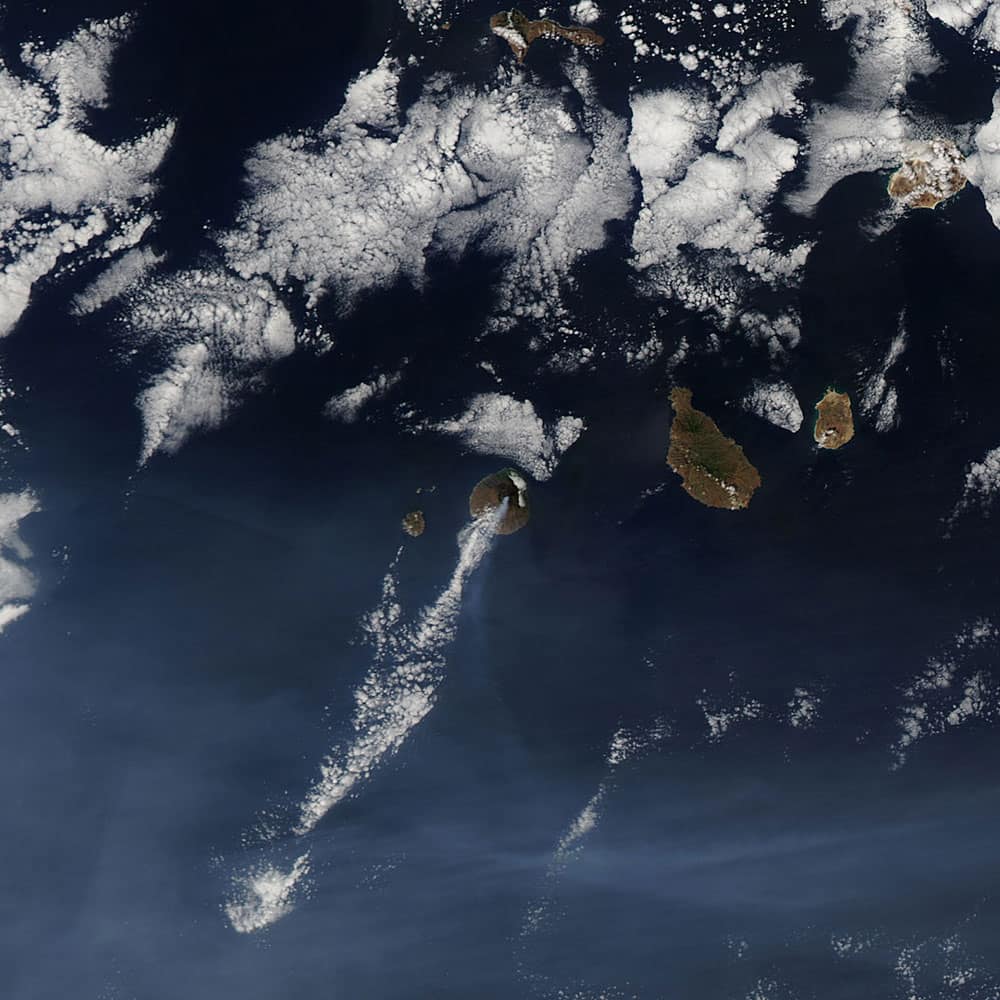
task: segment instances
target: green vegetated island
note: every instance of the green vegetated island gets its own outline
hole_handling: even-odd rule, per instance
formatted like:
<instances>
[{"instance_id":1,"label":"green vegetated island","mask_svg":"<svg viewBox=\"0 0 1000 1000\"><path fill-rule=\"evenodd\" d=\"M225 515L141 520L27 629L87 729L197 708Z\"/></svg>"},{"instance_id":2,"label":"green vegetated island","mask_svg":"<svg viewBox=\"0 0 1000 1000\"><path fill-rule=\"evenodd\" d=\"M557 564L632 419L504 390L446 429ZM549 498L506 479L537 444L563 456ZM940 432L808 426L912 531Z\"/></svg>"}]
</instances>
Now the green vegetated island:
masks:
<instances>
[{"instance_id":1,"label":"green vegetated island","mask_svg":"<svg viewBox=\"0 0 1000 1000\"><path fill-rule=\"evenodd\" d=\"M693 407L691 390L679 387L672 390L671 399L674 412L670 430L670 440L667 460L670 466L682 479L683 488L695 499L707 506L730 510L746 508L762 481L758 471L746 457L741 446L724 435L711 417Z\"/></svg>"},{"instance_id":2,"label":"green vegetated island","mask_svg":"<svg viewBox=\"0 0 1000 1000\"><path fill-rule=\"evenodd\" d=\"M519 62L523 61L530 45L539 38L559 38L579 46L597 47L604 44L604 38L593 30L579 25L563 26L550 19L531 20L519 10L501 11L491 17L490 26L493 33L507 42Z\"/></svg>"}]
</instances>

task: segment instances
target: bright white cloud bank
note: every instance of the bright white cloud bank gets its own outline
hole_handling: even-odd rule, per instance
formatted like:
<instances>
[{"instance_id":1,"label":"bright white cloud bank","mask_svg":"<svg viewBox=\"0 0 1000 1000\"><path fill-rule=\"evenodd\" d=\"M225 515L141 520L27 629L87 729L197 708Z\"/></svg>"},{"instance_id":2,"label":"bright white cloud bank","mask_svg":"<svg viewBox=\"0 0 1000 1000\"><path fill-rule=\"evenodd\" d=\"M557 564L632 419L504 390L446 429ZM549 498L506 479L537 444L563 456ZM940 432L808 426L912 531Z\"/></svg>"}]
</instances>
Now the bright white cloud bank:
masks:
<instances>
[{"instance_id":1,"label":"bright white cloud bank","mask_svg":"<svg viewBox=\"0 0 1000 1000\"><path fill-rule=\"evenodd\" d=\"M282 136L257 146L245 167L252 192L232 229L215 234L221 259L165 276L159 259L144 249L122 258L75 301L77 312L93 311L114 298L124 297L129 325L164 346L166 365L138 399L145 426L141 462L159 450L174 451L194 432L219 425L256 371L294 350L295 330L282 298L291 280L302 282L309 309L329 292L342 312L351 310L364 293L404 280L423 285L428 254L462 255L472 244L504 260L493 324L500 330L528 317L553 330L568 327L561 293L572 284L572 266L584 254L605 244L605 222L626 216L634 189L625 148L626 123L599 105L582 63L571 68L572 93L543 89L518 73L510 84L480 90L445 76L433 76L405 116L396 101L401 67L389 57L351 83L341 112L317 132ZM350 421L368 401L388 389L389 377L353 387L328 403L329 416ZM534 464L542 474L552 455L541 454Z\"/></svg>"},{"instance_id":2,"label":"bright white cloud bank","mask_svg":"<svg viewBox=\"0 0 1000 1000\"><path fill-rule=\"evenodd\" d=\"M492 546L498 524L507 511L506 500L494 511L468 524L458 535L459 556L449 581L436 599L407 622L396 593L395 562L384 579L381 600L364 620L364 628L373 653L373 662L355 692L350 735L323 760L318 778L300 805L294 835L307 835L339 803L370 777L377 767L396 752L433 707L446 664L446 651L455 635L466 583ZM233 892L224 907L234 929L245 933L263 929L291 911L309 868L308 851L288 870L274 864L256 865L234 879Z\"/></svg>"},{"instance_id":3,"label":"bright white cloud bank","mask_svg":"<svg viewBox=\"0 0 1000 1000\"><path fill-rule=\"evenodd\" d=\"M780 184L799 162L799 143L776 129L775 121L804 115L799 93L806 81L800 66L770 68L715 100L704 87L634 94L629 122L600 105L582 59L567 58L565 90L548 89L518 69L492 86L475 87L445 75L431 76L407 112L398 105L401 66L388 55L349 86L341 111L319 130L277 137L256 147L245 165L251 191L232 229L215 234L221 255L218 261L164 278L160 261L146 249L127 254L77 299L78 312L91 311L126 292L133 326L165 337L166 365L140 398L145 430L142 457L178 447L192 432L223 421L254 372L294 348L292 321L282 301L292 282L302 283L310 309L327 293L345 313L366 293L402 281L422 286L429 254L458 257L474 246L502 260L491 327L500 331L527 320L547 332L577 333L564 300L580 257L605 245L606 224L632 214L635 194L632 167L641 182L641 204L632 229L632 261L642 289L731 323L745 311L747 292L757 286L795 284L811 246L786 244L769 226L772 205ZM840 176L891 161L904 134L897 104L908 76L935 64L912 15L864 3L829 0L824 11L832 27L855 15L855 72L841 104L817 109L808 120L810 151L804 186L791 197L796 208L808 211ZM527 416L498 431L486 412L470 415L487 428L480 434L460 417L450 423L472 448L516 457L525 447L501 442L532 434ZM377 380L347 389L327 405L330 416L349 421L388 386ZM533 475L549 475L555 452L531 445L525 465ZM783 417L760 396L751 405L790 426L796 421L794 406ZM254 307L237 321L248 300Z\"/></svg>"},{"instance_id":4,"label":"bright white cloud bank","mask_svg":"<svg viewBox=\"0 0 1000 1000\"><path fill-rule=\"evenodd\" d=\"M294 326L287 311L267 282L260 279L246 281L219 269L197 269L159 277L143 285L130 297L128 318L135 334L168 347L168 367L153 379L138 400L145 427L140 462L144 462L157 451L175 452L193 433L218 427L234 406L246 383L263 365L292 353L295 341Z\"/></svg>"},{"instance_id":5,"label":"bright white cloud bank","mask_svg":"<svg viewBox=\"0 0 1000 1000\"><path fill-rule=\"evenodd\" d=\"M915 72L929 72L938 64L926 38L926 17L919 9L865 0L826 0L822 10L831 29L852 24L852 76L836 103L805 109L800 94L808 82L797 64L734 77L718 96L707 84L633 94L630 120L602 106L580 54L566 57L564 88L547 87L518 67L504 71L493 84L475 86L443 73L430 76L405 112L398 97L403 67L388 55L349 86L340 112L319 129L276 137L255 147L245 165L250 192L231 229L213 234L219 257L182 272L163 275L163 261L143 247L124 254L74 302L82 314L124 296L134 328L161 337L163 364L139 399L145 429L141 458L177 448L194 431L217 426L267 364L294 349L295 333L286 302L300 284L309 310L328 294L341 313L351 311L365 294L403 281L422 287L431 255L458 258L475 247L500 261L490 330L502 331L527 321L546 334L579 334L567 304L577 262L605 244L607 223L632 219L631 260L642 292L671 299L758 338L766 335L776 355L799 337L795 316L747 314L748 294L758 288L796 285L811 245L787 242L770 222L776 196L804 156L804 181L786 197L791 208L809 214L836 181L852 173L897 166L907 143L928 131L906 106L905 85ZM99 58L78 53L100 48L111 29L89 27L58 55L29 52L35 71L58 96L62 126L82 149L90 142L77 128L84 103L104 100ZM129 205L141 199L170 132L162 130L113 155L87 188ZM968 171L1000 218L1000 146L997 117L980 130ZM387 388L388 373L340 393L326 408L331 417L349 421ZM61 228L41 257L27 255L19 270L30 278L53 251L78 241ZM551 362L566 367L601 355L580 342L564 344ZM784 417L760 394L747 405L790 428L798 418L790 401ZM551 472L551 455L535 448L532 474ZM479 447L471 429L455 426L472 448L509 454L496 443ZM777 124L803 118L804 145ZM115 253L143 237L139 216ZM420 20L438 8L416 2L406 9ZM62 180L57 186L66 199L77 187ZM579 4L578 16L592 17L591 4ZM945 20L943 2L930 13ZM636 176L642 195L635 213ZM893 399L883 399L886 421ZM31 287L15 274L17 288Z\"/></svg>"},{"instance_id":6,"label":"bright white cloud bank","mask_svg":"<svg viewBox=\"0 0 1000 1000\"><path fill-rule=\"evenodd\" d=\"M172 124L163 125L132 141L116 146L104 146L86 135L87 111L106 104L106 76L115 48L129 30L128 17L91 23L52 49L30 44L20 50L27 72L22 76L0 61L0 329L0 336L9 332L27 307L34 284L78 255L111 257L139 240L151 222L146 206L153 191L152 177L167 150L173 130Z\"/></svg>"},{"instance_id":7,"label":"bright white cloud bank","mask_svg":"<svg viewBox=\"0 0 1000 1000\"><path fill-rule=\"evenodd\" d=\"M597 4L592 0L580 0L570 6L569 11L571 19L576 22L587 25L595 23L601 16L601 11Z\"/></svg>"},{"instance_id":8,"label":"bright white cloud bank","mask_svg":"<svg viewBox=\"0 0 1000 1000\"><path fill-rule=\"evenodd\" d=\"M394 754L433 706L445 665L444 653L454 637L466 582L490 549L498 523L506 513L506 501L496 511L469 524L458 534L459 557L448 584L434 602L423 609L410 625L403 621L392 570L385 578L381 603L366 618L365 627L376 658L354 696L353 737L324 760L319 778L302 804L296 833L307 833L385 758Z\"/></svg>"},{"instance_id":9,"label":"bright white cloud bank","mask_svg":"<svg viewBox=\"0 0 1000 1000\"><path fill-rule=\"evenodd\" d=\"M1000 228L1000 91L996 92L993 101L993 112L991 118L976 131L974 139L975 151L966 161L965 170L970 182L980 188L994 225Z\"/></svg>"},{"instance_id":10,"label":"bright white cloud bank","mask_svg":"<svg viewBox=\"0 0 1000 1000\"><path fill-rule=\"evenodd\" d=\"M797 211L811 214L824 196L839 180L856 173L877 171L900 165L908 140L921 137L928 126L922 126L905 107L905 86L914 74L931 74L940 64L926 37L925 20L917 5L871 0L826 0L822 9L828 25L835 30L854 18L851 45L853 71L836 104L817 104L810 114L807 130L810 151L803 185L788 197L788 204Z\"/></svg>"},{"instance_id":11,"label":"bright white cloud bank","mask_svg":"<svg viewBox=\"0 0 1000 1000\"><path fill-rule=\"evenodd\" d=\"M350 310L364 293L405 279L421 287L428 253L463 254L472 243L508 261L498 291L495 324L501 329L526 316L555 327L565 320L561 291L572 283L572 266L581 255L604 244L604 223L627 213L633 188L625 146L626 124L598 104L583 66L573 69L574 95L544 90L518 74L510 85L480 90L443 76L430 78L417 102L403 115L396 100L401 67L388 57L350 84L341 112L316 133L281 136L258 147L245 165L252 193L232 230L215 234L223 259L182 273L162 275L159 260L145 250L122 259L77 299L76 310L86 313L124 295L130 326L166 346L166 365L139 398L145 428L141 462L160 450L175 451L192 433L220 425L256 371L294 350L295 330L280 295L292 278L303 283L309 308L330 291L341 311ZM326 412L336 419L355 420L365 404L388 389L395 375L355 386L329 401ZM542 448L532 465L544 476L554 456Z\"/></svg>"},{"instance_id":12,"label":"bright white cloud bank","mask_svg":"<svg viewBox=\"0 0 1000 1000\"><path fill-rule=\"evenodd\" d=\"M388 57L349 87L342 111L317 133L282 136L259 146L246 165L253 194L243 208L236 227L219 238L229 264L246 279L265 275L280 286L293 277L304 283L311 304L330 289L342 309L350 309L362 293L404 279L421 286L428 253L461 254L473 243L510 261L500 308L516 314L542 314L554 305L552 287L568 280L571 267L580 254L604 244L604 222L625 214L633 192L624 151L624 125L596 103L585 71L580 66L570 75L575 93L567 95L541 87L518 74L510 85L480 90L443 75L430 77L416 103L403 116L397 102L400 66Z\"/></svg>"},{"instance_id":13,"label":"bright white cloud bank","mask_svg":"<svg viewBox=\"0 0 1000 1000\"><path fill-rule=\"evenodd\" d=\"M27 565L33 554L20 536L19 527L22 520L39 509L38 503L33 493L27 492L0 494L0 633L8 625L22 616L30 609L30 600L36 591L36 580Z\"/></svg>"},{"instance_id":14,"label":"bright white cloud bank","mask_svg":"<svg viewBox=\"0 0 1000 1000\"><path fill-rule=\"evenodd\" d=\"M1000 49L1000 4L993 0L927 0L927 14L961 33L971 33L974 40L994 50Z\"/></svg>"},{"instance_id":15,"label":"bright white cloud bank","mask_svg":"<svg viewBox=\"0 0 1000 1000\"><path fill-rule=\"evenodd\" d=\"M74 297L72 308L77 315L85 315L95 312L120 296L131 287L136 284L163 261L163 257L147 247L129 249L119 257L82 291Z\"/></svg>"},{"instance_id":16,"label":"bright white cloud bank","mask_svg":"<svg viewBox=\"0 0 1000 1000\"><path fill-rule=\"evenodd\" d=\"M585 426L580 417L564 416L552 422L545 422L538 416L532 403L496 393L473 396L464 412L457 418L421 428L457 435L468 449L475 452L498 455L509 459L540 481L550 478L562 454L578 439Z\"/></svg>"},{"instance_id":17,"label":"bright white cloud bank","mask_svg":"<svg viewBox=\"0 0 1000 1000\"><path fill-rule=\"evenodd\" d=\"M290 913L303 893L307 890L310 867L309 853L307 852L294 861L289 870L285 871L275 866L265 864L234 878L232 897L225 903L224 910L234 929L240 933L253 933L264 929Z\"/></svg>"},{"instance_id":18,"label":"bright white cloud bank","mask_svg":"<svg viewBox=\"0 0 1000 1000\"><path fill-rule=\"evenodd\" d=\"M355 422L364 408L371 402L381 398L399 383L402 377L401 371L388 374L379 374L372 376L369 380L348 388L331 398L324 407L324 413L332 419L348 423Z\"/></svg>"},{"instance_id":19,"label":"bright white cloud bank","mask_svg":"<svg viewBox=\"0 0 1000 1000\"><path fill-rule=\"evenodd\" d=\"M800 429L804 418L801 407L792 387L785 381L765 382L756 379L751 388L741 402L745 409L777 426L794 433Z\"/></svg>"},{"instance_id":20,"label":"bright white cloud bank","mask_svg":"<svg viewBox=\"0 0 1000 1000\"><path fill-rule=\"evenodd\" d=\"M92 313L118 298L126 299L126 316L133 333L166 363L138 398L144 426L141 463L159 450L174 451L195 431L217 426L231 409L247 381L266 363L289 354L295 345L292 321L268 282L258 279L242 280L217 264L164 275L162 258L140 243L153 221L147 207L154 190L153 177L167 150L174 128L170 122L131 142L112 147L102 146L86 134L87 110L107 104L106 77L115 49L128 34L128 17L91 23L52 49L26 44L21 53L30 75L22 79L0 63L0 231L3 269L0 273L0 335L9 332L27 306L34 282L62 267L72 255L109 259L109 265L72 303L77 315Z\"/></svg>"},{"instance_id":21,"label":"bright white cloud bank","mask_svg":"<svg viewBox=\"0 0 1000 1000\"><path fill-rule=\"evenodd\" d=\"M769 230L767 218L771 202L784 175L795 168L799 150L795 140L778 134L770 127L776 117L801 115L803 107L796 93L806 81L800 66L786 66L766 71L733 101L723 115L702 91L662 91L633 97L629 154L642 182L643 203L633 229L634 264L648 293L672 296L691 309L712 311L728 323L738 315L746 287L755 282L774 283L793 281L811 249L807 243L785 249ZM703 147L714 140L714 148L704 153Z\"/></svg>"},{"instance_id":22,"label":"bright white cloud bank","mask_svg":"<svg viewBox=\"0 0 1000 1000\"><path fill-rule=\"evenodd\" d=\"M940 67L942 61L931 45L928 35L928 15L962 32L970 32L978 43L1000 50L1000 4L983 0L929 0L928 4L883 3L878 0L825 0L822 13L833 30L852 23L851 49L853 68L847 85L835 103L813 105L806 128L809 150L803 184L786 197L792 210L810 215L835 183L851 175L899 168L905 158L934 148L934 140L945 139L944 149L953 142L965 152L969 137L964 128L951 129L939 119L932 118L907 99L906 86L915 75L928 76ZM998 91L992 117L975 131L972 149L962 168L970 183L980 188L995 225L1000 226L1000 95ZM942 171L950 169L950 161L939 158Z\"/></svg>"}]
</instances>

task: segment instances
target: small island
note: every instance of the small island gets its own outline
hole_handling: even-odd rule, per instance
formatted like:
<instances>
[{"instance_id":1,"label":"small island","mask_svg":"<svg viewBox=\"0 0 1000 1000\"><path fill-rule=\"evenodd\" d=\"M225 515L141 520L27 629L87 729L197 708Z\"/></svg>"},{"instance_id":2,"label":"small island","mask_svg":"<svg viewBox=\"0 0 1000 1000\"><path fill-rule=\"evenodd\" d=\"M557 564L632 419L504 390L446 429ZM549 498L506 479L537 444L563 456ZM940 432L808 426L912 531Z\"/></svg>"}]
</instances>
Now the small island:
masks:
<instances>
[{"instance_id":1,"label":"small island","mask_svg":"<svg viewBox=\"0 0 1000 1000\"><path fill-rule=\"evenodd\" d=\"M517 470L509 468L485 477L474 487L469 500L469 509L472 517L477 518L497 509L505 499L508 501L506 510L496 529L498 534L509 535L519 530L527 524L530 516L527 494L527 482Z\"/></svg>"},{"instance_id":2,"label":"small island","mask_svg":"<svg viewBox=\"0 0 1000 1000\"><path fill-rule=\"evenodd\" d=\"M561 38L579 46L602 46L605 39L593 30L577 25L567 27L549 19L530 20L520 10L501 11L491 17L490 26L493 33L507 42L513 51L519 63L523 61L530 45L538 38Z\"/></svg>"},{"instance_id":3,"label":"small island","mask_svg":"<svg viewBox=\"0 0 1000 1000\"><path fill-rule=\"evenodd\" d=\"M418 510L406 514L402 520L402 527L404 532L411 537L418 537L423 534L426 526L425 518L422 511Z\"/></svg>"},{"instance_id":4,"label":"small island","mask_svg":"<svg viewBox=\"0 0 1000 1000\"><path fill-rule=\"evenodd\" d=\"M691 390L679 387L672 390L671 398L674 414L670 430L670 440L667 461L673 471L682 477L682 486L690 496L709 507L732 510L746 508L753 494L762 482L758 471L746 457L741 447L722 433L712 418L693 407Z\"/></svg>"},{"instance_id":5,"label":"small island","mask_svg":"<svg viewBox=\"0 0 1000 1000\"><path fill-rule=\"evenodd\" d=\"M828 449L838 449L850 441L854 435L854 427L850 397L845 393L838 392L830 388L816 405L817 417L814 429L814 439L820 447Z\"/></svg>"},{"instance_id":6,"label":"small island","mask_svg":"<svg viewBox=\"0 0 1000 1000\"><path fill-rule=\"evenodd\" d=\"M905 148L903 165L890 177L887 189L890 196L908 208L934 208L940 203L956 194L966 186L967 178L963 170L964 157L953 141L937 138L927 142L911 143Z\"/></svg>"}]
</instances>

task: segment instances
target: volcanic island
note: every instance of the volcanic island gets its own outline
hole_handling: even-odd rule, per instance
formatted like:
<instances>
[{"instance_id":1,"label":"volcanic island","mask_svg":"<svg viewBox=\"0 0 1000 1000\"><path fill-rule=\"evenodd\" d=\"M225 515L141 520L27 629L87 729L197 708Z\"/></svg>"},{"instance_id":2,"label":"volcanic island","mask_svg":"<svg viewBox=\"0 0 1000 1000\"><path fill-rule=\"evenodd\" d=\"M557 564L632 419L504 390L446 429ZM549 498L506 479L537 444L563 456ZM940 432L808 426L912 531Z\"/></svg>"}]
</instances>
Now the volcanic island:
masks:
<instances>
[{"instance_id":1,"label":"volcanic island","mask_svg":"<svg viewBox=\"0 0 1000 1000\"><path fill-rule=\"evenodd\" d=\"M967 178L963 169L964 157L955 144L950 140L937 138L926 142L910 143L905 150L903 164L890 177L887 190L892 198L909 208L932 208L961 191L966 186Z\"/></svg>"},{"instance_id":2,"label":"volcanic island","mask_svg":"<svg viewBox=\"0 0 1000 1000\"><path fill-rule=\"evenodd\" d=\"M592 47L604 45L604 38L593 30L579 25L563 26L550 19L531 20L519 10L501 11L491 17L490 26L493 33L506 41L513 51L519 62L523 61L530 45L538 38L561 38L576 45Z\"/></svg>"},{"instance_id":3,"label":"volcanic island","mask_svg":"<svg viewBox=\"0 0 1000 1000\"><path fill-rule=\"evenodd\" d=\"M671 398L674 414L670 430L670 440L667 461L674 472L681 476L683 488L695 499L709 507L733 510L746 508L753 494L762 482L758 471L746 457L741 447L733 440L724 436L712 418L693 407L691 390L679 387L672 390Z\"/></svg>"},{"instance_id":4,"label":"volcanic island","mask_svg":"<svg viewBox=\"0 0 1000 1000\"><path fill-rule=\"evenodd\" d=\"M530 513L527 496L527 484L521 473L514 469L508 468L484 477L474 488L469 499L470 516L477 518L497 509L506 498L507 508L496 529L498 534L509 535L519 530L529 521Z\"/></svg>"},{"instance_id":5,"label":"volcanic island","mask_svg":"<svg viewBox=\"0 0 1000 1000\"><path fill-rule=\"evenodd\" d=\"M850 441L854 435L854 428L850 396L830 388L816 405L817 417L814 430L815 441L821 447L829 449L838 449Z\"/></svg>"},{"instance_id":6,"label":"volcanic island","mask_svg":"<svg viewBox=\"0 0 1000 1000\"><path fill-rule=\"evenodd\" d=\"M405 515L402 520L402 527L404 532L411 537L418 537L423 534L426 526L426 522L423 512L419 510L415 510Z\"/></svg>"}]
</instances>

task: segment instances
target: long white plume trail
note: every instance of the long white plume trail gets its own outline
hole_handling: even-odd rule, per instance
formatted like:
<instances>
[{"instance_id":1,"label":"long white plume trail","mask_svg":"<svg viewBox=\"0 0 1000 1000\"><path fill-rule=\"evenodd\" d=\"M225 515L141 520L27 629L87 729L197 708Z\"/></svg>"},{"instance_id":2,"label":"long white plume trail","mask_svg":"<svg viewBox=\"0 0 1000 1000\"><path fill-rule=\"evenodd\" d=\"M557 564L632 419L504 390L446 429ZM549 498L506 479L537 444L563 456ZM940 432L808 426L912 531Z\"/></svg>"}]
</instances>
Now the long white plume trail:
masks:
<instances>
[{"instance_id":1,"label":"long white plume trail","mask_svg":"<svg viewBox=\"0 0 1000 1000\"><path fill-rule=\"evenodd\" d=\"M647 729L633 730L621 727L615 732L609 744L603 775L596 789L565 830L554 847L539 894L529 904L523 916L519 935L515 943L515 961L520 978L529 986L532 995L555 1000L625 1000L627 995L616 989L593 991L585 983L557 984L549 976L534 969L527 948L530 940L553 923L558 914L557 896L560 880L572 863L581 856L587 838L598 826L608 797L614 790L617 776L622 766L639 758L670 736L669 726L664 719L657 719Z\"/></svg>"},{"instance_id":2,"label":"long white plume trail","mask_svg":"<svg viewBox=\"0 0 1000 1000\"><path fill-rule=\"evenodd\" d=\"M388 755L395 753L412 730L431 710L444 667L443 651L453 637L466 582L488 551L506 509L507 499L491 514L472 522L459 533L459 559L449 582L435 602L425 607L411 627L400 626L392 581L388 577L381 604L367 620L367 630L373 639L378 657L355 694L356 708L352 722L355 736L344 748L339 748L322 763L321 776L303 802L295 832L302 835L310 830Z\"/></svg>"},{"instance_id":3,"label":"long white plume trail","mask_svg":"<svg viewBox=\"0 0 1000 1000\"><path fill-rule=\"evenodd\" d=\"M322 763L320 776L301 804L293 833L300 836L308 833L387 757L393 755L433 706L445 665L444 653L455 633L466 583L489 550L508 505L506 498L498 508L467 525L458 535L459 558L447 585L434 602L424 608L411 625L404 624L396 593L394 564L385 577L381 601L365 618L364 627L375 654L374 661L354 695L356 706L352 720L353 738L334 750ZM234 879L233 892L223 907L234 929L243 934L261 930L290 913L302 887L307 884L310 866L308 850L286 872L276 865L257 865Z\"/></svg>"}]
</instances>

